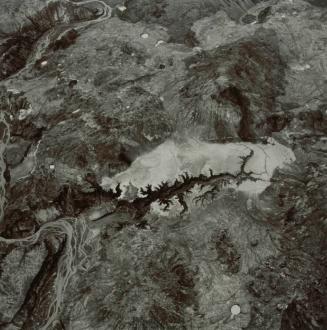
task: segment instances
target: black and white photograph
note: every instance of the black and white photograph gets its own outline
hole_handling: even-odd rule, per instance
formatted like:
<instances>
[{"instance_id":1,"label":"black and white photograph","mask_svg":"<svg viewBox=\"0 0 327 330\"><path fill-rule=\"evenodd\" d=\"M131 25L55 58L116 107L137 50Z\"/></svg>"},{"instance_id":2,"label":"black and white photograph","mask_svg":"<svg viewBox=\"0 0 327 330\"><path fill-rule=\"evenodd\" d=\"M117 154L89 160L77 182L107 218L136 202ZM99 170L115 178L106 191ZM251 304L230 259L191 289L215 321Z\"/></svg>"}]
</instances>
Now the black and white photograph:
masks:
<instances>
[{"instance_id":1,"label":"black and white photograph","mask_svg":"<svg viewBox=\"0 0 327 330\"><path fill-rule=\"evenodd\" d=\"M0 330L327 330L327 0L0 0Z\"/></svg>"}]
</instances>

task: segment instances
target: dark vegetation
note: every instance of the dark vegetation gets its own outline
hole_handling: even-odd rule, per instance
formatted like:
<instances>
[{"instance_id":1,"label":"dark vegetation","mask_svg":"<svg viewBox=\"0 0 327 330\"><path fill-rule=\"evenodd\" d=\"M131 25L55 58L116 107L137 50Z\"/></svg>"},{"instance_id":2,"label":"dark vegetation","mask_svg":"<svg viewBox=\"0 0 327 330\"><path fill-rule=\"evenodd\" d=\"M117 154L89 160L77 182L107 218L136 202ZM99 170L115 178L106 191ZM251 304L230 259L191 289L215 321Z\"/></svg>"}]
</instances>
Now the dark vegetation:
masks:
<instances>
[{"instance_id":1,"label":"dark vegetation","mask_svg":"<svg viewBox=\"0 0 327 330\"><path fill-rule=\"evenodd\" d=\"M198 273L190 268L188 259L187 261L176 248L170 254L165 251L161 251L161 253L153 259L148 266L150 271L150 276L154 283L159 286L160 290L172 303L172 307L168 308L162 305L162 301L156 301L151 308L150 312L150 316L158 322L163 329L178 327L178 328L182 328L185 323L184 316L186 306L187 307L193 307L196 311L197 307L197 302L196 298L197 294L195 288L195 278Z\"/></svg>"},{"instance_id":2,"label":"dark vegetation","mask_svg":"<svg viewBox=\"0 0 327 330\"><path fill-rule=\"evenodd\" d=\"M326 171L322 164L306 160L305 163L298 163L291 173L282 171L275 173L272 184L264 194L261 199L268 198L273 211L265 211L261 208L253 210L253 217L262 223L267 223L272 230L277 230L279 237L279 256L272 258L258 268L250 270L250 274L254 279L248 283L248 291L253 296L252 309L253 316L249 329L271 329L274 321L279 322L281 314L281 330L322 330L327 328L326 312L327 282L326 278L327 262L325 251L327 247L326 208L325 198L326 190ZM277 310L272 317L271 310ZM312 152L310 157L315 157Z\"/></svg>"},{"instance_id":3,"label":"dark vegetation","mask_svg":"<svg viewBox=\"0 0 327 330\"><path fill-rule=\"evenodd\" d=\"M263 23L267 21L271 13L271 6L269 6L265 8L259 12L258 17L258 23Z\"/></svg>"},{"instance_id":4,"label":"dark vegetation","mask_svg":"<svg viewBox=\"0 0 327 330\"><path fill-rule=\"evenodd\" d=\"M264 136L270 136L272 132L285 128L289 122L289 118L282 118L281 114L274 114L276 107L276 98L283 93L284 85L284 75L285 65L281 59L278 50L272 42L269 46L264 40L265 34L270 32L264 32L262 36L258 35L250 39L231 44L198 54L185 60L185 64L189 68L188 79L180 91L180 98L185 110L179 114L188 125L205 125L213 128L218 141L222 142L234 140L239 140L255 142L259 140ZM221 77L223 70L224 78L228 80L228 84L220 86L215 81ZM224 112L233 113L232 117L225 117ZM273 36L269 36L273 41Z\"/></svg>"},{"instance_id":5,"label":"dark vegetation","mask_svg":"<svg viewBox=\"0 0 327 330\"><path fill-rule=\"evenodd\" d=\"M55 51L60 49L64 49L67 48L75 42L78 36L78 32L74 29L70 29L72 30L67 31L64 35L59 38L61 39L56 40L51 44L48 46L51 48Z\"/></svg>"},{"instance_id":6,"label":"dark vegetation","mask_svg":"<svg viewBox=\"0 0 327 330\"><path fill-rule=\"evenodd\" d=\"M0 46L0 54L1 58L0 65L0 81L14 74L23 68L27 63L28 59L32 52L37 42L43 35L57 26L57 25L64 24L66 15L69 15L69 23L95 18L97 14L92 10L84 7L80 9L69 4L63 3L59 1L54 1L32 15L26 15L27 22L15 32L9 34L3 33L2 36L3 40ZM55 40L51 46L54 51L62 48L66 48L73 43L74 43L77 37L77 32L73 29L71 29L62 36L59 40Z\"/></svg>"},{"instance_id":7,"label":"dark vegetation","mask_svg":"<svg viewBox=\"0 0 327 330\"><path fill-rule=\"evenodd\" d=\"M12 319L11 323L25 330L33 328L33 325L38 323L41 324L47 319L48 315L49 306L51 306L53 295L48 293L53 293L53 284L57 274L59 260L65 252L66 240L62 237L50 237L43 240L47 250L47 255L38 273L32 282L27 292L23 303ZM47 292L47 294L43 293Z\"/></svg>"},{"instance_id":8,"label":"dark vegetation","mask_svg":"<svg viewBox=\"0 0 327 330\"><path fill-rule=\"evenodd\" d=\"M241 90L234 86L231 86L220 92L220 97L230 102L235 106L239 108L241 112L241 118L239 126L238 133L239 137L244 141L254 141L254 135L250 128L253 123L252 117L251 113L249 109L250 103L249 99L243 95Z\"/></svg>"},{"instance_id":9,"label":"dark vegetation","mask_svg":"<svg viewBox=\"0 0 327 330\"><path fill-rule=\"evenodd\" d=\"M25 17L30 21L24 25L14 33L7 35L5 40L0 47L0 54L2 57L0 64L0 80L4 79L17 72L25 66L35 44L40 37L55 26L60 20L60 12L61 6L60 2L51 2L49 5L33 15Z\"/></svg>"},{"instance_id":10,"label":"dark vegetation","mask_svg":"<svg viewBox=\"0 0 327 330\"><path fill-rule=\"evenodd\" d=\"M241 258L241 254L237 250L237 249L233 243L231 238L226 230L222 230L217 232L213 234L212 239L216 249L217 253L217 258L222 265L226 268L226 272L233 274L238 273L240 269Z\"/></svg>"}]
</instances>

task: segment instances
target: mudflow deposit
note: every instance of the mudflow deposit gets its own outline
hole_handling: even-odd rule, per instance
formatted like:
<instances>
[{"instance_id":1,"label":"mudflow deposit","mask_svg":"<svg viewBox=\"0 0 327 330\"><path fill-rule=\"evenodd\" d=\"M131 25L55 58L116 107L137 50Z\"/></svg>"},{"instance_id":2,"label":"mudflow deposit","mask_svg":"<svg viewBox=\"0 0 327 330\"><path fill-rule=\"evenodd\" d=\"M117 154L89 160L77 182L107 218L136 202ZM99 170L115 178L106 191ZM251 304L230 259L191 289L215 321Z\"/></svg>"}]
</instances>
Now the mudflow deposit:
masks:
<instances>
[{"instance_id":1,"label":"mudflow deposit","mask_svg":"<svg viewBox=\"0 0 327 330\"><path fill-rule=\"evenodd\" d=\"M327 0L57 0L0 0L0 330L154 330L159 329L214 330L327 330L327 134Z\"/></svg>"}]
</instances>

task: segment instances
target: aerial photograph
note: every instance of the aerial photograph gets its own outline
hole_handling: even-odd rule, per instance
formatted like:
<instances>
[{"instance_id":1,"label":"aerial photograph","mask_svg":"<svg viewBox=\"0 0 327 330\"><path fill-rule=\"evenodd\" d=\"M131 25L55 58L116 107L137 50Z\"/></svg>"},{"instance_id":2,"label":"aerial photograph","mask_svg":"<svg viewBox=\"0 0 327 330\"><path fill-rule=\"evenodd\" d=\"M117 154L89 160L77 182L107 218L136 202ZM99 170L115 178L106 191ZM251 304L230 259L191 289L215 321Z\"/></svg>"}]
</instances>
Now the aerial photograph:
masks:
<instances>
[{"instance_id":1,"label":"aerial photograph","mask_svg":"<svg viewBox=\"0 0 327 330\"><path fill-rule=\"evenodd\" d=\"M0 330L327 330L327 0L0 0Z\"/></svg>"}]
</instances>

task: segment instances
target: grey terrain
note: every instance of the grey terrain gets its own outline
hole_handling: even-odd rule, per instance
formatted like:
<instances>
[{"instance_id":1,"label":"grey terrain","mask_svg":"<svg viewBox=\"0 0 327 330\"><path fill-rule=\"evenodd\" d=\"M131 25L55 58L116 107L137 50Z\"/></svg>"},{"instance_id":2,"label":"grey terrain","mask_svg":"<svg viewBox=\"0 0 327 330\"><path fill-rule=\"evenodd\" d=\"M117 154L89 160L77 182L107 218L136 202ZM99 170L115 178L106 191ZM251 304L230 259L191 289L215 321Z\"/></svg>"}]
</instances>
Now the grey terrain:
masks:
<instances>
[{"instance_id":1,"label":"grey terrain","mask_svg":"<svg viewBox=\"0 0 327 330\"><path fill-rule=\"evenodd\" d=\"M327 162L327 0L97 0L0 0L0 330L88 330L127 329L144 330L168 329L241 330L327 330Z\"/></svg>"}]
</instances>

